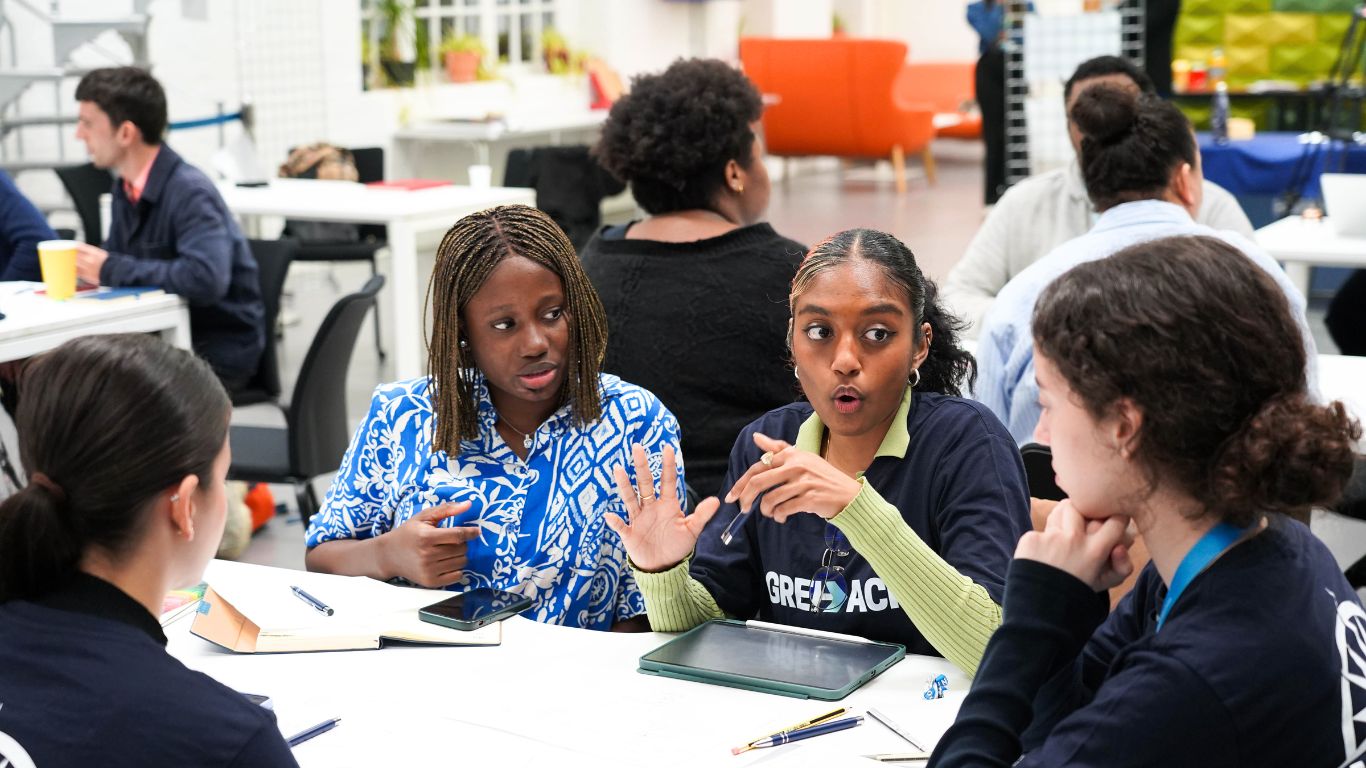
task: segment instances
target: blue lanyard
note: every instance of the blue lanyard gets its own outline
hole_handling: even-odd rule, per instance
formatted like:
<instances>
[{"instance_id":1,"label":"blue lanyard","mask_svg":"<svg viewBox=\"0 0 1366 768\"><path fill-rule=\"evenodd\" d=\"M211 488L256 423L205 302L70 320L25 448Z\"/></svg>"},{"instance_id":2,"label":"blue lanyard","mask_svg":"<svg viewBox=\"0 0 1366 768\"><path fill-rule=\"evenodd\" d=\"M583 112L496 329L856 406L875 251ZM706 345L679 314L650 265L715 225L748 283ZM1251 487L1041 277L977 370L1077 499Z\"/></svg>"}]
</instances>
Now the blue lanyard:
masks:
<instances>
[{"instance_id":1,"label":"blue lanyard","mask_svg":"<svg viewBox=\"0 0 1366 768\"><path fill-rule=\"evenodd\" d=\"M1161 628L1172 608L1192 580L1245 533L1246 529L1237 527L1229 523L1220 523L1203 535L1182 560L1176 571L1157 618L1157 632Z\"/></svg>"}]
</instances>

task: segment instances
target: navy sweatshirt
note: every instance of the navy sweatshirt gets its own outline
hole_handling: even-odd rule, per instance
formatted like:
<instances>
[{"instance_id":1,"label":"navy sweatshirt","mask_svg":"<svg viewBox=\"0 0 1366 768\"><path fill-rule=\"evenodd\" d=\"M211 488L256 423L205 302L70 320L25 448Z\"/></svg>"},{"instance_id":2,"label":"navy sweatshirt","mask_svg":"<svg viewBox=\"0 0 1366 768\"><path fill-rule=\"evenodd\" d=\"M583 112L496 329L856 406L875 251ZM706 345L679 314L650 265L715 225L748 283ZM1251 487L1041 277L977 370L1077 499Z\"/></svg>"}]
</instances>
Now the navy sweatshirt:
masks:
<instances>
[{"instance_id":1,"label":"navy sweatshirt","mask_svg":"<svg viewBox=\"0 0 1366 768\"><path fill-rule=\"evenodd\" d=\"M257 265L242 234L212 182L163 143L158 152L137 205L130 202L119 179L114 183L110 233L103 247L110 253L100 272L101 284L113 286L153 286L184 297L189 304L193 348L225 380L246 378L254 373L265 344L264 315Z\"/></svg>"},{"instance_id":2,"label":"navy sweatshirt","mask_svg":"<svg viewBox=\"0 0 1366 768\"><path fill-rule=\"evenodd\" d=\"M1006 429L988 409L974 401L917 391L906 416L909 445L904 458L878 456L863 477L889 503L897 507L908 525L948 563L983 587L999 603L1003 595L1006 571L1016 544L1030 524L1026 481L1018 449ZM838 613L812 613L807 602L811 578L821 566L827 522L814 514L793 515L783 525L754 512L728 547L719 536L739 511L735 503L723 503L699 538L690 566L690 575L702 583L727 615L852 634L906 645L909 653L942 656L922 635L869 564L856 550L838 562L845 566L849 597ZM757 431L795 445L798 430L814 409L802 401L774 410L746 427L736 440L723 493L762 455L751 437Z\"/></svg>"},{"instance_id":3,"label":"navy sweatshirt","mask_svg":"<svg viewBox=\"0 0 1366 768\"><path fill-rule=\"evenodd\" d=\"M41 213L18 189L8 175L0 171L0 280L41 281L41 275L36 243L45 240L57 239L55 234Z\"/></svg>"},{"instance_id":4,"label":"navy sweatshirt","mask_svg":"<svg viewBox=\"0 0 1366 768\"><path fill-rule=\"evenodd\" d=\"M1230 549L1191 582L1172 609L1159 634L1155 619L1168 590L1150 563L1131 592L1107 619L1105 597L1065 572L1035 561L1017 560L1010 569L1002 627L994 635L956 721L937 746L931 766L1105 767L1146 766L1335 768L1366 742L1366 722L1352 720L1366 705L1366 613L1326 547L1301 523L1273 515L1266 530Z\"/></svg>"},{"instance_id":5,"label":"navy sweatshirt","mask_svg":"<svg viewBox=\"0 0 1366 768\"><path fill-rule=\"evenodd\" d=\"M166 639L156 619L144 607L110 583L82 573L62 588L38 601L11 601L0 606L0 765L5 761L5 736L17 743L40 768L149 766L248 767L275 768L297 765L275 722L273 714L203 674L189 670L165 651Z\"/></svg>"}]
</instances>

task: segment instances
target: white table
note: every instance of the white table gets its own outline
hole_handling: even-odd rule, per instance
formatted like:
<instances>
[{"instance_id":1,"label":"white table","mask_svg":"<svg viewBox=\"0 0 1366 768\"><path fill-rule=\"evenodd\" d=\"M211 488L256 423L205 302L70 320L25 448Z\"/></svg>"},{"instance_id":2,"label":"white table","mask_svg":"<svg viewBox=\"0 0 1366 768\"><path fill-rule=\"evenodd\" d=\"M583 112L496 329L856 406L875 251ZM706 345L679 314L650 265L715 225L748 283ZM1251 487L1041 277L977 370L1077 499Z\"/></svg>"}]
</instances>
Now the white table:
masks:
<instances>
[{"instance_id":1,"label":"white table","mask_svg":"<svg viewBox=\"0 0 1366 768\"><path fill-rule=\"evenodd\" d=\"M114 333L158 333L169 343L184 349L191 349L189 316L184 301L178 296L166 294L107 303L75 300L55 301L33 292L42 286L36 283L0 282L0 309L6 316L0 323L0 362L24 359L54 348L71 339L97 334Z\"/></svg>"},{"instance_id":2,"label":"white table","mask_svg":"<svg viewBox=\"0 0 1366 768\"><path fill-rule=\"evenodd\" d=\"M449 150L441 145L459 144L471 147L479 164L490 165L492 144L533 140L559 145L569 137L578 137L591 143L607 117L608 110L581 110L485 121L455 120L428 122L401 129L393 134L391 163L389 175L395 178L420 177L461 178L450 165L433 173L433 167L441 168L443 160L448 160Z\"/></svg>"},{"instance_id":3,"label":"white table","mask_svg":"<svg viewBox=\"0 0 1366 768\"><path fill-rule=\"evenodd\" d=\"M230 210L244 218L273 216L320 221L385 224L392 263L392 327L395 333L394 348L395 373L399 379L420 376L425 370L425 340L422 322L426 284L429 274L419 269L418 240L425 236L440 238L460 217L504 203L534 205L534 192L528 189L490 188L478 189L450 186L411 191L375 188L349 182L290 179L275 179L267 187L239 187L229 183L219 183L219 191Z\"/></svg>"},{"instance_id":4,"label":"white table","mask_svg":"<svg viewBox=\"0 0 1366 768\"><path fill-rule=\"evenodd\" d=\"M1290 216L1256 230L1256 242L1274 259L1284 263L1287 276L1307 298L1309 291L1311 266L1324 266L1366 268L1366 238L1339 236L1330 219L1308 220L1298 216Z\"/></svg>"},{"instance_id":5,"label":"white table","mask_svg":"<svg viewBox=\"0 0 1366 768\"><path fill-rule=\"evenodd\" d=\"M332 717L343 718L335 729L301 745L293 751L302 766L446 765L555 766L747 766L756 765L874 768L861 754L910 751L909 745L870 718L860 727L734 758L729 749L845 704L860 714L870 705L894 719L929 749L953 721L969 680L943 659L909 656L838 704L792 698L638 674L638 657L668 640L671 635L602 633L541 624L518 617L505 622L501 647L394 647L371 651L236 656L188 633L189 616L168 627L169 651L187 664L238 690L272 696L282 732L289 735ZM940 673L948 674L951 689L944 699L927 701L921 697L927 680Z\"/></svg>"}]
</instances>

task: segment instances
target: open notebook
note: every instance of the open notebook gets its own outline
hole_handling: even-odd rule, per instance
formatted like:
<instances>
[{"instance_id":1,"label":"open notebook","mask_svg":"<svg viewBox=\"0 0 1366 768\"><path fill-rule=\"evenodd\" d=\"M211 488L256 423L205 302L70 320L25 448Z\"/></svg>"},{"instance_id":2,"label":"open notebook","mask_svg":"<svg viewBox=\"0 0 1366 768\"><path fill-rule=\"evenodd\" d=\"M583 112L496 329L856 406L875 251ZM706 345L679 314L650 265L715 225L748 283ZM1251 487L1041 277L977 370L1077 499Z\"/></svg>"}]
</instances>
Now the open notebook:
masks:
<instances>
[{"instance_id":1,"label":"open notebook","mask_svg":"<svg viewBox=\"0 0 1366 768\"><path fill-rule=\"evenodd\" d=\"M498 645L501 641L501 622L472 631L455 630L420 621L417 610L451 596L449 592L396 586L364 577L349 577L214 560L204 572L208 586L191 627L192 633L235 652L252 653L377 649L387 640L445 645ZM335 610L332 616L323 615L295 596L289 587L297 586Z\"/></svg>"}]
</instances>

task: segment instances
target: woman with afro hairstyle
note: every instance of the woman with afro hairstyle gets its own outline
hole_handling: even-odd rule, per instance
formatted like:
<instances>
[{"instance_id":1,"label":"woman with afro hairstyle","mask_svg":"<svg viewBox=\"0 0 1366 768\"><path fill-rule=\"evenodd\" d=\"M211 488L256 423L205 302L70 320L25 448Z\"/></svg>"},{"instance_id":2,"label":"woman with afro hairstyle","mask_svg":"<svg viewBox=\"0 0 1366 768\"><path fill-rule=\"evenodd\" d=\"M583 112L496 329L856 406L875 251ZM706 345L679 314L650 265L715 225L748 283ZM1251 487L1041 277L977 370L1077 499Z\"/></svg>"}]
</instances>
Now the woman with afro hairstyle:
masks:
<instances>
[{"instance_id":1,"label":"woman with afro hairstyle","mask_svg":"<svg viewBox=\"0 0 1366 768\"><path fill-rule=\"evenodd\" d=\"M678 60L662 73L637 77L629 94L614 104L595 154L606 169L626 183L649 218L603 229L586 245L581 259L605 306L612 341L603 368L655 393L679 419L692 487L702 496L719 492L735 434L755 418L794 399L796 388L787 366L785 296L805 249L763 222L770 191L759 128L763 104L754 86L741 72L718 60Z\"/></svg>"}]
</instances>

